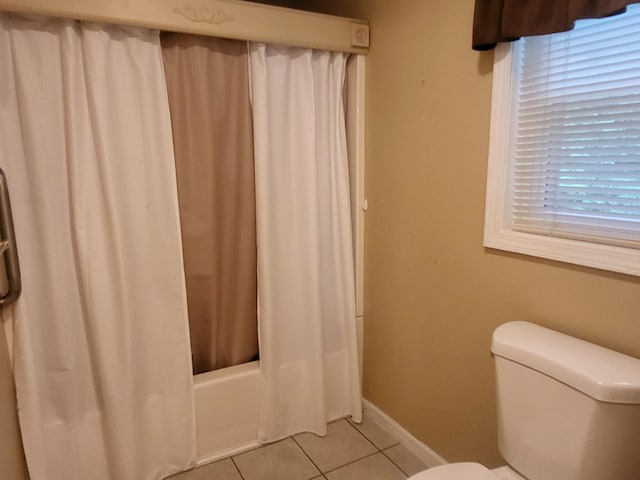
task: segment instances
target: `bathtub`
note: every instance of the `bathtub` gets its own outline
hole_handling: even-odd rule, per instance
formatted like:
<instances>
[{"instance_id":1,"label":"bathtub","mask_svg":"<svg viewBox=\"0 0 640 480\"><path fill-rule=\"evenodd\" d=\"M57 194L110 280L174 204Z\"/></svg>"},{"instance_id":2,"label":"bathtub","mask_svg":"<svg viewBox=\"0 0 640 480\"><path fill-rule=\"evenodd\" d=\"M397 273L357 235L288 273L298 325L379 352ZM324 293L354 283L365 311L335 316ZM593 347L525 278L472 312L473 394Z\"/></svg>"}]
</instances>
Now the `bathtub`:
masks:
<instances>
[{"instance_id":1,"label":"bathtub","mask_svg":"<svg viewBox=\"0 0 640 480\"><path fill-rule=\"evenodd\" d=\"M257 435L259 411L259 362L252 362L194 376L194 387L196 418L197 464L201 465L257 447ZM353 225L354 255L356 279L356 321L360 383L362 387L363 338L364 226L364 213L367 207L364 191L364 178L365 56L352 54L347 64L348 87L347 104L347 135L349 158L351 202Z\"/></svg>"},{"instance_id":2,"label":"bathtub","mask_svg":"<svg viewBox=\"0 0 640 480\"><path fill-rule=\"evenodd\" d=\"M259 409L259 362L255 361L194 376L194 386L197 452L197 465L201 465L254 448L258 446L257 437Z\"/></svg>"},{"instance_id":3,"label":"bathtub","mask_svg":"<svg viewBox=\"0 0 640 480\"><path fill-rule=\"evenodd\" d=\"M197 452L197 466L202 465L258 447L257 435L259 416L259 387L260 383L259 360L248 363L200 374L194 376L194 386ZM360 382L362 388L363 316L357 316L356 321L356 328Z\"/></svg>"}]
</instances>

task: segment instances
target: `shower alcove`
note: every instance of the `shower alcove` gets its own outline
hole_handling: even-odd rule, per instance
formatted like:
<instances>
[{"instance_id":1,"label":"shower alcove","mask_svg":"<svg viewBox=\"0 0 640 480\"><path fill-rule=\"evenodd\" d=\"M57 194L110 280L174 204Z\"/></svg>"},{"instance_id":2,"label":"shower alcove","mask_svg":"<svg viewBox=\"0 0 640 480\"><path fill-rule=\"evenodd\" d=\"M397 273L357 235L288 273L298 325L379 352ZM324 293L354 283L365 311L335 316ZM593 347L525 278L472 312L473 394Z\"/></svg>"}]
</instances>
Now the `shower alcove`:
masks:
<instances>
[{"instance_id":1,"label":"shower alcove","mask_svg":"<svg viewBox=\"0 0 640 480\"><path fill-rule=\"evenodd\" d=\"M347 63L344 98L346 113L352 231L355 275L356 323L360 372L362 365L363 305L363 227L366 204L364 196L364 114L365 58L369 42L369 28L367 22L235 0L110 0L0 0L0 11L26 13L133 26L225 38L350 53ZM260 364L256 361L193 376L196 415L197 463L202 464L257 446Z\"/></svg>"}]
</instances>

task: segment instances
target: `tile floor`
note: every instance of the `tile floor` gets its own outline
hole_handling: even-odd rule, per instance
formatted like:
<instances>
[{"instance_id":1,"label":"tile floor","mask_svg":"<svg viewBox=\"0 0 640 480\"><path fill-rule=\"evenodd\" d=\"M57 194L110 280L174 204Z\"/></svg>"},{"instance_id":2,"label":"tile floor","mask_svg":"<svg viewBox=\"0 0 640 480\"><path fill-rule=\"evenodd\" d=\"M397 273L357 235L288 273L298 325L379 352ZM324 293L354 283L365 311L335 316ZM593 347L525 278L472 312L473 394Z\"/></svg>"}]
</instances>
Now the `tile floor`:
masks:
<instances>
[{"instance_id":1,"label":"tile floor","mask_svg":"<svg viewBox=\"0 0 640 480\"><path fill-rule=\"evenodd\" d=\"M170 477L170 480L361 480L402 480L426 468L425 464L405 447L393 436L373 420L365 416L362 424L355 424L348 420L342 420L329 424L327 436L321 437L308 433L301 434L198 468Z\"/></svg>"}]
</instances>

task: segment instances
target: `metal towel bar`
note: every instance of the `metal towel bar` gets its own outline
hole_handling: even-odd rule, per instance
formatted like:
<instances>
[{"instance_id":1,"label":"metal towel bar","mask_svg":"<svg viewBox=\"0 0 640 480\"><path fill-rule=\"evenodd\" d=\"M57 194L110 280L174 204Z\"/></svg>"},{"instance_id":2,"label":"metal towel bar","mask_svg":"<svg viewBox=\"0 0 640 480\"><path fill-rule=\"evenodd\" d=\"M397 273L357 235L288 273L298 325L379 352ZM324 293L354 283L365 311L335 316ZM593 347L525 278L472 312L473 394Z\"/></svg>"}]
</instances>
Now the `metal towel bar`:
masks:
<instances>
[{"instance_id":1,"label":"metal towel bar","mask_svg":"<svg viewBox=\"0 0 640 480\"><path fill-rule=\"evenodd\" d=\"M8 285L8 290L4 296L0 297L0 308L8 305L16 300L19 296L21 292L21 279L17 249L7 182L4 172L0 167L0 253L3 257Z\"/></svg>"}]
</instances>

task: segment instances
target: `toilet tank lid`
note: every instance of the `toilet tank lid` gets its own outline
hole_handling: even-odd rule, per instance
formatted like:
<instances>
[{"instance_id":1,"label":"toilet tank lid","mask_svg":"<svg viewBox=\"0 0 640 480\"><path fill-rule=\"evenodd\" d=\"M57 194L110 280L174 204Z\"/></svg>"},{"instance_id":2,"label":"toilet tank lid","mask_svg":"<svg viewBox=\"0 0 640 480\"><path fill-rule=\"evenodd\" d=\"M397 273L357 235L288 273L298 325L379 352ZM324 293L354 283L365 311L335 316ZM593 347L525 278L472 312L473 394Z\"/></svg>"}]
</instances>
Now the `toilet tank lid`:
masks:
<instances>
[{"instance_id":1,"label":"toilet tank lid","mask_svg":"<svg viewBox=\"0 0 640 480\"><path fill-rule=\"evenodd\" d=\"M518 321L501 325L494 332L491 350L493 355L508 359L545 374L582 392L600 401L613 403L640 404L640 360L570 336L527 322Z\"/></svg>"}]
</instances>

